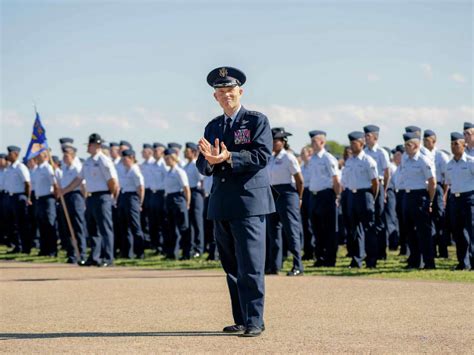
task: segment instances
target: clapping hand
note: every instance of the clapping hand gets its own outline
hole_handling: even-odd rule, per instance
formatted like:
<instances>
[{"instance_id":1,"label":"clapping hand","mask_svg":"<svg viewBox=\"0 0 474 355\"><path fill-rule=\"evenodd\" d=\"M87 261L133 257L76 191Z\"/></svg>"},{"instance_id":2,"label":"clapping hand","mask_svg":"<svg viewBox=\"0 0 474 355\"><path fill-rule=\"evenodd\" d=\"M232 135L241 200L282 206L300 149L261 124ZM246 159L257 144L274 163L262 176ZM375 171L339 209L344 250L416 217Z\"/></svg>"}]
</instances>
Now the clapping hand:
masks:
<instances>
[{"instance_id":1,"label":"clapping hand","mask_svg":"<svg viewBox=\"0 0 474 355\"><path fill-rule=\"evenodd\" d=\"M198 141L198 146L201 153L209 163L209 164L213 165L221 163L229 159L230 157L230 153L224 143L222 141L219 145L219 138L215 138L214 145L212 145L203 137Z\"/></svg>"}]
</instances>

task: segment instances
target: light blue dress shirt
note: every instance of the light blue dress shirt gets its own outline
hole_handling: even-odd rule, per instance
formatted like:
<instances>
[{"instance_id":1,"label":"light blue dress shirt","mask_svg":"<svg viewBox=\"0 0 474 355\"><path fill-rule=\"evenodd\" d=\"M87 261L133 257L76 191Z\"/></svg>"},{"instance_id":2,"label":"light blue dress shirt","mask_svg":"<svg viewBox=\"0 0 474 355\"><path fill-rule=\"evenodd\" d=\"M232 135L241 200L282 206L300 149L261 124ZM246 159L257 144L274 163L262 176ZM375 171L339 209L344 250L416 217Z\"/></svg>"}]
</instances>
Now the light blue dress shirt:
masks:
<instances>
[{"instance_id":1,"label":"light blue dress shirt","mask_svg":"<svg viewBox=\"0 0 474 355\"><path fill-rule=\"evenodd\" d=\"M379 179L383 179L384 177L384 172L389 166L390 160L387 152L377 144L376 144L371 148L370 149L367 145L364 149L364 152L375 160L377 164L378 175Z\"/></svg>"},{"instance_id":2,"label":"light blue dress shirt","mask_svg":"<svg viewBox=\"0 0 474 355\"><path fill-rule=\"evenodd\" d=\"M201 188L204 177L205 176L201 175L197 169L196 164L196 160L187 163L184 167L184 169L187 175L189 183L190 188L194 188L198 187Z\"/></svg>"},{"instance_id":3,"label":"light blue dress shirt","mask_svg":"<svg viewBox=\"0 0 474 355\"><path fill-rule=\"evenodd\" d=\"M163 190L165 189L164 182L166 175L169 170L169 168L165 163L163 158L161 158L152 166L151 173L152 180L151 181L150 188L152 191Z\"/></svg>"},{"instance_id":4,"label":"light blue dress shirt","mask_svg":"<svg viewBox=\"0 0 474 355\"><path fill-rule=\"evenodd\" d=\"M73 162L71 165L63 164L61 180L60 178L60 184L61 188L66 188L76 177L80 176L80 173L82 169L82 162L76 163ZM76 191L80 190L80 185L73 190Z\"/></svg>"},{"instance_id":5,"label":"light blue dress shirt","mask_svg":"<svg viewBox=\"0 0 474 355\"><path fill-rule=\"evenodd\" d=\"M327 189L333 188L333 177L339 175L338 162L334 156L333 156L324 149L317 153L314 153L311 159L310 167L311 173L310 182L309 186L305 183L309 187L310 191L317 192L322 190Z\"/></svg>"},{"instance_id":6,"label":"light blue dress shirt","mask_svg":"<svg viewBox=\"0 0 474 355\"><path fill-rule=\"evenodd\" d=\"M29 182L31 181L29 169L23 164L18 160L6 168L5 172L4 181L4 187L7 192L11 194L20 193L25 193L25 182Z\"/></svg>"},{"instance_id":7,"label":"light blue dress shirt","mask_svg":"<svg viewBox=\"0 0 474 355\"><path fill-rule=\"evenodd\" d=\"M402 163L401 172L401 176L402 182L404 189L409 190L427 189L427 180L432 177L435 177L435 169L433 161L428 158L419 151L411 158L407 155Z\"/></svg>"},{"instance_id":8,"label":"light blue dress shirt","mask_svg":"<svg viewBox=\"0 0 474 355\"><path fill-rule=\"evenodd\" d=\"M372 187L372 180L378 177L377 162L363 151L361 151L358 156L354 156L348 159L345 164L346 176L347 188L351 190L366 189Z\"/></svg>"},{"instance_id":9,"label":"light blue dress shirt","mask_svg":"<svg viewBox=\"0 0 474 355\"><path fill-rule=\"evenodd\" d=\"M457 162L454 158L449 161L446 168L446 182L450 185L452 193L460 193L474 191L474 157L469 156L464 152L462 156Z\"/></svg>"},{"instance_id":10,"label":"light blue dress shirt","mask_svg":"<svg viewBox=\"0 0 474 355\"><path fill-rule=\"evenodd\" d=\"M55 182L56 178L55 177L55 173L52 167L47 160L37 167L35 172L33 181L35 192L37 198L48 195L52 194L54 190L53 186Z\"/></svg>"},{"instance_id":11,"label":"light blue dress shirt","mask_svg":"<svg viewBox=\"0 0 474 355\"><path fill-rule=\"evenodd\" d=\"M91 193L93 192L108 191L108 187L107 182L111 179L118 179L117 172L114 164L109 157L107 157L104 153L100 152L95 155L89 158L85 161L82 169L79 175L82 179L85 179L86 183L87 191Z\"/></svg>"},{"instance_id":12,"label":"light blue dress shirt","mask_svg":"<svg viewBox=\"0 0 474 355\"><path fill-rule=\"evenodd\" d=\"M183 187L189 186L188 178L185 171L180 167L176 164L173 168L169 170L166 174L164 183L165 187L165 194L170 194L183 191Z\"/></svg>"},{"instance_id":13,"label":"light blue dress shirt","mask_svg":"<svg viewBox=\"0 0 474 355\"><path fill-rule=\"evenodd\" d=\"M151 188L151 182L153 178L152 175L152 171L153 167L156 163L156 160L152 157L149 158L149 159L140 164L140 169L144 179L145 187L146 188Z\"/></svg>"},{"instance_id":14,"label":"light blue dress shirt","mask_svg":"<svg viewBox=\"0 0 474 355\"><path fill-rule=\"evenodd\" d=\"M301 169L298 162L296 158L293 154L288 152L283 148L276 157L273 153L268 164L268 169L270 180L271 185L290 184L295 184L294 174L301 172Z\"/></svg>"},{"instance_id":15,"label":"light blue dress shirt","mask_svg":"<svg viewBox=\"0 0 474 355\"><path fill-rule=\"evenodd\" d=\"M120 185L122 192L136 192L139 187L145 184L144 178L140 168L136 163L129 169L125 168L125 172L122 180Z\"/></svg>"}]
</instances>

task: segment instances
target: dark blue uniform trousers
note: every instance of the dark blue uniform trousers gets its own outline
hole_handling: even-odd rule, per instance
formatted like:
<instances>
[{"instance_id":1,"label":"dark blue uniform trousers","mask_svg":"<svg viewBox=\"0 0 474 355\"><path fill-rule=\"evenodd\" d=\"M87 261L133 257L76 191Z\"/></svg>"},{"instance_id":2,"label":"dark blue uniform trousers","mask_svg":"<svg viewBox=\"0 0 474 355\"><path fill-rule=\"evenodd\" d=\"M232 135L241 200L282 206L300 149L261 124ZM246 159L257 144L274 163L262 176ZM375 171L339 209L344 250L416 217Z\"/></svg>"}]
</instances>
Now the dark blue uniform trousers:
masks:
<instances>
[{"instance_id":1,"label":"dark blue uniform trousers","mask_svg":"<svg viewBox=\"0 0 474 355\"><path fill-rule=\"evenodd\" d=\"M377 238L378 259L386 259L387 255L386 249L387 247L387 234L384 219L385 190L383 185L380 184L379 192L375 201L375 230Z\"/></svg>"},{"instance_id":2,"label":"dark blue uniform trousers","mask_svg":"<svg viewBox=\"0 0 474 355\"><path fill-rule=\"evenodd\" d=\"M342 226L344 230L345 239L346 239L347 254L348 258L352 256L351 245L352 247L350 240L352 237L351 224L351 220L349 210L349 197L351 193L349 189L345 188L341 193L340 201L340 205L342 214Z\"/></svg>"},{"instance_id":3,"label":"dark blue uniform trousers","mask_svg":"<svg viewBox=\"0 0 474 355\"><path fill-rule=\"evenodd\" d=\"M458 196L451 194L452 200L450 218L451 216L451 223L454 239L456 243L456 250L458 262L458 266L465 269L474 268L474 191L462 193Z\"/></svg>"},{"instance_id":4,"label":"dark blue uniform trousers","mask_svg":"<svg viewBox=\"0 0 474 355\"><path fill-rule=\"evenodd\" d=\"M120 227L122 231L124 239L121 242L121 255L122 257L131 259L135 257L142 258L144 257L144 237L141 226L140 213L140 200L138 194L135 192L122 192L119 197L118 207Z\"/></svg>"},{"instance_id":5,"label":"dark blue uniform trousers","mask_svg":"<svg viewBox=\"0 0 474 355\"><path fill-rule=\"evenodd\" d=\"M32 240L28 231L28 226L29 224L27 219L28 215L27 196L23 193L17 193L19 194L8 195L7 200L7 205L6 218L9 222L8 224L7 222L9 238L13 246L15 251L29 253L32 246Z\"/></svg>"},{"instance_id":6,"label":"dark blue uniform trousers","mask_svg":"<svg viewBox=\"0 0 474 355\"><path fill-rule=\"evenodd\" d=\"M232 312L235 324L247 326L262 327L263 321L265 285L264 280L265 254L265 216L261 215L223 221L215 221L215 236L223 268L227 275L227 282L231 298Z\"/></svg>"},{"instance_id":7,"label":"dark blue uniform trousers","mask_svg":"<svg viewBox=\"0 0 474 355\"><path fill-rule=\"evenodd\" d=\"M268 244L266 265L265 268L267 272L276 272L280 270L283 264L283 248L282 227L286 240L286 244L293 257L293 268L303 271L303 267L301 253L301 224L299 206L299 197L295 188L290 184L273 185L273 187L279 194L275 201L276 212L267 216L267 240Z\"/></svg>"},{"instance_id":8,"label":"dark blue uniform trousers","mask_svg":"<svg viewBox=\"0 0 474 355\"><path fill-rule=\"evenodd\" d=\"M396 190L395 195L396 193L396 211L398 223L400 252L400 255L409 255L409 249L407 241L407 232L404 220L403 203L405 192L404 190Z\"/></svg>"},{"instance_id":9,"label":"dark blue uniform trousers","mask_svg":"<svg viewBox=\"0 0 474 355\"><path fill-rule=\"evenodd\" d=\"M86 260L87 244L86 224L85 217L85 200L80 191L72 191L63 196L75 236L80 255L81 260ZM62 230L62 233L65 237L67 256L72 262L76 262L77 258L74 246L72 242L69 229L62 205L60 203L60 211L58 217L59 225Z\"/></svg>"},{"instance_id":10,"label":"dark blue uniform trousers","mask_svg":"<svg viewBox=\"0 0 474 355\"><path fill-rule=\"evenodd\" d=\"M313 233L315 237L315 252L317 264L327 266L335 266L338 244L337 231L336 206L336 195L333 189L326 189L313 193L311 201L311 224L313 228Z\"/></svg>"},{"instance_id":11,"label":"dark blue uniform trousers","mask_svg":"<svg viewBox=\"0 0 474 355\"><path fill-rule=\"evenodd\" d=\"M37 198L36 203L36 220L39 228L40 236L40 255L57 256L57 243L56 220L57 215L56 212L56 202L53 195L48 195Z\"/></svg>"},{"instance_id":12,"label":"dark blue uniform trousers","mask_svg":"<svg viewBox=\"0 0 474 355\"><path fill-rule=\"evenodd\" d=\"M301 215L301 221L303 236L303 248L304 254L303 259L310 260L314 258L314 239L313 230L311 225L310 210L311 197L311 193L307 187L303 191L302 203L300 211Z\"/></svg>"},{"instance_id":13,"label":"dark blue uniform trousers","mask_svg":"<svg viewBox=\"0 0 474 355\"><path fill-rule=\"evenodd\" d=\"M150 209L151 197L153 193L151 189L147 188L145 190L144 200L143 203L142 210L140 213L141 228L144 240L145 242L145 240L149 243L151 243L151 236L149 235L150 231L149 229L150 225Z\"/></svg>"},{"instance_id":14,"label":"dark blue uniform trousers","mask_svg":"<svg viewBox=\"0 0 474 355\"><path fill-rule=\"evenodd\" d=\"M150 239L152 247L158 253L163 252L163 244L167 234L166 218L165 199L164 190L157 190L152 192L149 203L149 221Z\"/></svg>"},{"instance_id":15,"label":"dark blue uniform trousers","mask_svg":"<svg viewBox=\"0 0 474 355\"><path fill-rule=\"evenodd\" d=\"M216 244L214 233L214 220L209 220L205 217L204 222L205 250L209 253L208 258L210 260L219 260L219 255ZM203 216L207 216L207 212L209 203L209 195L204 200L204 207Z\"/></svg>"},{"instance_id":16,"label":"dark blue uniform trousers","mask_svg":"<svg viewBox=\"0 0 474 355\"><path fill-rule=\"evenodd\" d=\"M0 191L0 243L5 244L9 243L8 242L8 232L6 227L7 223L6 215L7 207L7 200L8 196L6 192L2 191Z\"/></svg>"},{"instance_id":17,"label":"dark blue uniform trousers","mask_svg":"<svg viewBox=\"0 0 474 355\"><path fill-rule=\"evenodd\" d=\"M191 245L183 246L183 250L188 250L190 249L192 253L197 253L202 254L204 246L204 217L203 213L204 205L204 201L203 192L196 188L191 188L191 202L189 212L190 234L190 239Z\"/></svg>"},{"instance_id":18,"label":"dark blue uniform trousers","mask_svg":"<svg viewBox=\"0 0 474 355\"><path fill-rule=\"evenodd\" d=\"M432 225L435 241L435 256L438 255L439 257L446 258L448 257L448 243L447 236L445 232L445 210L443 197L444 193L442 185L438 182L432 208L433 210L431 215L432 219L433 227Z\"/></svg>"},{"instance_id":19,"label":"dark blue uniform trousers","mask_svg":"<svg viewBox=\"0 0 474 355\"><path fill-rule=\"evenodd\" d=\"M391 187L387 191L386 202L384 210L384 217L386 226L386 230L388 239L388 246L390 250L397 250L399 243L399 226L397 218L396 207L396 197L395 192Z\"/></svg>"},{"instance_id":20,"label":"dark blue uniform trousers","mask_svg":"<svg viewBox=\"0 0 474 355\"><path fill-rule=\"evenodd\" d=\"M88 233L91 239L91 255L89 256L89 260L97 264L101 262L112 263L114 259L114 238L112 220L112 197L108 191L94 192L86 199L86 217Z\"/></svg>"},{"instance_id":21,"label":"dark blue uniform trousers","mask_svg":"<svg viewBox=\"0 0 474 355\"><path fill-rule=\"evenodd\" d=\"M429 268L435 267L434 252L434 239L431 226L431 217L429 211L429 196L428 191L424 189L412 190L409 192L405 192L403 203L404 220L407 233L407 238L410 250L410 255L407 262L409 267L418 268L423 266Z\"/></svg>"},{"instance_id":22,"label":"dark blue uniform trousers","mask_svg":"<svg viewBox=\"0 0 474 355\"><path fill-rule=\"evenodd\" d=\"M186 241L189 237L189 226L188 211L186 207L186 201L183 192L179 192L166 195L166 207L168 223L168 231L167 238L165 241L165 251L168 258L174 259L178 258L181 237Z\"/></svg>"},{"instance_id":23,"label":"dark blue uniform trousers","mask_svg":"<svg viewBox=\"0 0 474 355\"><path fill-rule=\"evenodd\" d=\"M378 253L377 244L377 238L375 228L375 204L374 197L370 189L360 189L355 192L350 191L348 198L348 212L350 216L352 235L349 242L352 259L351 264L352 267L362 267L362 263L365 257L366 267L376 267Z\"/></svg>"}]
</instances>

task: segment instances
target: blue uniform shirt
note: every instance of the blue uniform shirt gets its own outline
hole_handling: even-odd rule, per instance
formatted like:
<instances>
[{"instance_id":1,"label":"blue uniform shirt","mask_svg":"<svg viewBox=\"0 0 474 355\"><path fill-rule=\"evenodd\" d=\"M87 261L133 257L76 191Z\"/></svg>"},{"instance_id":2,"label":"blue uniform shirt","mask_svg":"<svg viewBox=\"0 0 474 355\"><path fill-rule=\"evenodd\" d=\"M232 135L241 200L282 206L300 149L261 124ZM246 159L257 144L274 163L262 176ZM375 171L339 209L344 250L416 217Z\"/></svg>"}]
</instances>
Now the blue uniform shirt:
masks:
<instances>
[{"instance_id":1,"label":"blue uniform shirt","mask_svg":"<svg viewBox=\"0 0 474 355\"><path fill-rule=\"evenodd\" d=\"M397 169L397 167L394 163L390 162L389 163L388 168L389 168L391 179L390 179L388 188L390 188L394 190L397 189L395 181L393 181L393 176L395 173Z\"/></svg>"},{"instance_id":2,"label":"blue uniform shirt","mask_svg":"<svg viewBox=\"0 0 474 355\"><path fill-rule=\"evenodd\" d=\"M427 189L427 180L432 177L435 177L435 172L434 163L428 158L419 151L411 158L407 155L402 163L401 172L401 176L403 188L408 190Z\"/></svg>"},{"instance_id":3,"label":"blue uniform shirt","mask_svg":"<svg viewBox=\"0 0 474 355\"><path fill-rule=\"evenodd\" d=\"M381 148L380 148L378 144L376 144L371 148L370 149L367 145L364 149L364 152L375 160L377 164L377 168L379 180L384 178L384 172L389 166L390 160L388 154L385 149Z\"/></svg>"},{"instance_id":4,"label":"blue uniform shirt","mask_svg":"<svg viewBox=\"0 0 474 355\"><path fill-rule=\"evenodd\" d=\"M309 188L312 191L316 192L333 187L333 177L339 175L338 163L335 157L333 156L324 149L317 153L313 154L311 159L310 168L311 174ZM305 180L305 185L307 185Z\"/></svg>"},{"instance_id":5,"label":"blue uniform shirt","mask_svg":"<svg viewBox=\"0 0 474 355\"><path fill-rule=\"evenodd\" d=\"M5 191L11 194L18 193L25 193L25 182L30 182L31 180L29 171L27 167L18 160L5 169L4 184Z\"/></svg>"},{"instance_id":6,"label":"blue uniform shirt","mask_svg":"<svg viewBox=\"0 0 474 355\"><path fill-rule=\"evenodd\" d=\"M79 164L74 162L71 165L63 164L62 175L60 179L60 184L61 188L66 188L75 178L79 176L82 169L82 164L79 160ZM74 189L74 191L80 190L79 186Z\"/></svg>"},{"instance_id":7,"label":"blue uniform shirt","mask_svg":"<svg viewBox=\"0 0 474 355\"><path fill-rule=\"evenodd\" d=\"M467 147L465 149L465 153L469 156L474 157L474 147L471 148Z\"/></svg>"},{"instance_id":8,"label":"blue uniform shirt","mask_svg":"<svg viewBox=\"0 0 474 355\"><path fill-rule=\"evenodd\" d=\"M120 184L122 192L136 192L139 186L144 186L145 182L141 171L138 165L134 164L130 169L125 168L125 172L122 180Z\"/></svg>"},{"instance_id":9,"label":"blue uniform shirt","mask_svg":"<svg viewBox=\"0 0 474 355\"><path fill-rule=\"evenodd\" d=\"M434 156L435 168L436 174L436 178L437 182L442 183L446 182L445 181L446 166L449 161L449 157L443 152L435 148L434 148L432 152Z\"/></svg>"},{"instance_id":10,"label":"blue uniform shirt","mask_svg":"<svg viewBox=\"0 0 474 355\"><path fill-rule=\"evenodd\" d=\"M153 177L152 174L153 166L155 165L156 161L153 157L150 157L149 159L143 162L140 166L141 173L143 176L144 180L145 188L151 188L152 181Z\"/></svg>"},{"instance_id":11,"label":"blue uniform shirt","mask_svg":"<svg viewBox=\"0 0 474 355\"><path fill-rule=\"evenodd\" d=\"M295 184L295 180L293 175L302 171L296 158L293 154L288 152L283 148L278 155L272 155L269 162L268 166L268 170L270 178L271 185L290 184Z\"/></svg>"},{"instance_id":12,"label":"blue uniform shirt","mask_svg":"<svg viewBox=\"0 0 474 355\"><path fill-rule=\"evenodd\" d=\"M151 181L150 188L154 191L160 190L164 190L165 189L164 182L166 175L166 174L169 170L169 168L165 163L163 158L159 159L161 160L156 161L154 165L152 166L151 173L152 180Z\"/></svg>"},{"instance_id":13,"label":"blue uniform shirt","mask_svg":"<svg viewBox=\"0 0 474 355\"><path fill-rule=\"evenodd\" d=\"M465 153L463 153L462 157L457 161L454 160L454 158L449 161L446 168L446 181L451 187L451 193L460 193L474 191L474 157L470 156Z\"/></svg>"},{"instance_id":14,"label":"blue uniform shirt","mask_svg":"<svg viewBox=\"0 0 474 355\"><path fill-rule=\"evenodd\" d=\"M108 187L107 182L111 179L118 179L117 172L115 168L114 163L106 155L100 152L95 155L89 158L85 161L82 169L79 176L83 179L85 179L88 192L108 191Z\"/></svg>"},{"instance_id":15,"label":"blue uniform shirt","mask_svg":"<svg viewBox=\"0 0 474 355\"><path fill-rule=\"evenodd\" d=\"M373 179L378 177L377 162L363 151L360 151L359 155L351 157L346 161L344 170L346 174L345 180L347 185L345 187L352 190L371 188Z\"/></svg>"},{"instance_id":16,"label":"blue uniform shirt","mask_svg":"<svg viewBox=\"0 0 474 355\"><path fill-rule=\"evenodd\" d=\"M34 176L33 182L36 198L40 197L45 196L52 194L54 190L53 186L55 182L55 174L53 169L49 162L45 161L37 167Z\"/></svg>"},{"instance_id":17,"label":"blue uniform shirt","mask_svg":"<svg viewBox=\"0 0 474 355\"><path fill-rule=\"evenodd\" d=\"M184 171L186 172L188 179L190 188L194 188L198 187L201 188L204 177L205 176L201 175L197 169L196 164L196 160L192 160L192 161L187 163L184 167Z\"/></svg>"},{"instance_id":18,"label":"blue uniform shirt","mask_svg":"<svg viewBox=\"0 0 474 355\"><path fill-rule=\"evenodd\" d=\"M304 182L305 187L309 187L310 186L311 176L311 171L310 167L311 163L309 162L312 160L308 160L308 162L304 163L302 163L301 168L301 170Z\"/></svg>"},{"instance_id":19,"label":"blue uniform shirt","mask_svg":"<svg viewBox=\"0 0 474 355\"><path fill-rule=\"evenodd\" d=\"M165 194L177 193L183 191L183 187L189 186L189 182L185 171L177 164L166 173L164 184L165 190Z\"/></svg>"},{"instance_id":20,"label":"blue uniform shirt","mask_svg":"<svg viewBox=\"0 0 474 355\"><path fill-rule=\"evenodd\" d=\"M6 184L4 184L5 178L5 171L6 169L4 168L2 169L0 169L0 192L3 192L5 189L4 185Z\"/></svg>"}]
</instances>

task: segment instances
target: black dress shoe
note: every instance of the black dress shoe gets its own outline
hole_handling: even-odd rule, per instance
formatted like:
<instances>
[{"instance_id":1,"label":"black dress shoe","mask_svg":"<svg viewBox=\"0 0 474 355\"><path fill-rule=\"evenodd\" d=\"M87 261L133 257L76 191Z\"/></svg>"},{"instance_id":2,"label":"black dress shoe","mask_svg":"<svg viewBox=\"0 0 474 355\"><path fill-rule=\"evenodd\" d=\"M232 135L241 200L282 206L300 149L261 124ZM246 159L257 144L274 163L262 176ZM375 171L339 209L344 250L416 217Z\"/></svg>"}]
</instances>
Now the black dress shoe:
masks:
<instances>
[{"instance_id":1,"label":"black dress shoe","mask_svg":"<svg viewBox=\"0 0 474 355\"><path fill-rule=\"evenodd\" d=\"M248 326L243 334L241 334L241 337L255 337L260 336L264 329L265 328L253 327L255 326L250 326L249 328Z\"/></svg>"},{"instance_id":2,"label":"black dress shoe","mask_svg":"<svg viewBox=\"0 0 474 355\"><path fill-rule=\"evenodd\" d=\"M86 262L85 261L81 259L82 260L80 260L76 263L80 266L86 266Z\"/></svg>"},{"instance_id":3,"label":"black dress shoe","mask_svg":"<svg viewBox=\"0 0 474 355\"><path fill-rule=\"evenodd\" d=\"M266 272L265 270L265 275L277 275L279 274L277 270L267 270Z\"/></svg>"},{"instance_id":4,"label":"black dress shoe","mask_svg":"<svg viewBox=\"0 0 474 355\"><path fill-rule=\"evenodd\" d=\"M193 254L192 257L193 258L197 258L201 257L201 254L198 252L197 252Z\"/></svg>"},{"instance_id":5,"label":"black dress shoe","mask_svg":"<svg viewBox=\"0 0 474 355\"><path fill-rule=\"evenodd\" d=\"M287 273L287 276L301 276L303 275L303 271L298 269L293 269Z\"/></svg>"},{"instance_id":6,"label":"black dress shoe","mask_svg":"<svg viewBox=\"0 0 474 355\"><path fill-rule=\"evenodd\" d=\"M103 262L98 265L100 267L111 267L113 264L109 262Z\"/></svg>"},{"instance_id":7,"label":"black dress shoe","mask_svg":"<svg viewBox=\"0 0 474 355\"><path fill-rule=\"evenodd\" d=\"M227 326L223 328L223 332L226 333L243 333L246 329L244 325L230 325L232 326Z\"/></svg>"},{"instance_id":8,"label":"black dress shoe","mask_svg":"<svg viewBox=\"0 0 474 355\"><path fill-rule=\"evenodd\" d=\"M97 262L90 259L86 261L84 265L85 266L99 266L99 262L98 264Z\"/></svg>"}]
</instances>

